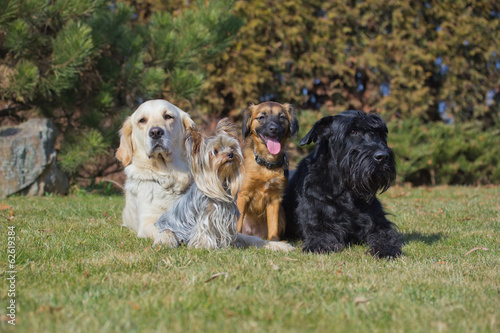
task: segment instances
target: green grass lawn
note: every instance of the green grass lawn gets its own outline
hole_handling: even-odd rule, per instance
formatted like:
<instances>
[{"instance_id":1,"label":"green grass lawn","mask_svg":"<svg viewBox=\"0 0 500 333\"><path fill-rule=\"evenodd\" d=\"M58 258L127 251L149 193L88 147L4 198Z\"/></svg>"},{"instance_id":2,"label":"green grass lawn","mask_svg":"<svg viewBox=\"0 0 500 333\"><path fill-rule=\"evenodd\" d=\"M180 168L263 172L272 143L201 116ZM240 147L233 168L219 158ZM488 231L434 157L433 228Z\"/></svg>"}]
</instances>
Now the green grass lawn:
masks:
<instances>
[{"instance_id":1,"label":"green grass lawn","mask_svg":"<svg viewBox=\"0 0 500 333\"><path fill-rule=\"evenodd\" d=\"M378 260L366 254L367 246L353 246L338 254L320 255L304 254L298 249L287 254L254 249L196 250L184 248L170 249L151 247L153 241L137 238L120 224L124 199L119 196L81 195L77 196L32 198L16 197L0 201L13 208L15 217L11 222L1 216L0 267L3 280L0 302L0 332L117 332L309 332L500 332L500 326L500 191L499 187L479 188L457 187L419 188L394 187L379 197L404 236L404 256L394 261ZM16 225L16 326L8 325L7 308L9 303L7 278L9 269L6 254L9 225ZM0 214L9 215L4 209Z\"/></svg>"}]
</instances>

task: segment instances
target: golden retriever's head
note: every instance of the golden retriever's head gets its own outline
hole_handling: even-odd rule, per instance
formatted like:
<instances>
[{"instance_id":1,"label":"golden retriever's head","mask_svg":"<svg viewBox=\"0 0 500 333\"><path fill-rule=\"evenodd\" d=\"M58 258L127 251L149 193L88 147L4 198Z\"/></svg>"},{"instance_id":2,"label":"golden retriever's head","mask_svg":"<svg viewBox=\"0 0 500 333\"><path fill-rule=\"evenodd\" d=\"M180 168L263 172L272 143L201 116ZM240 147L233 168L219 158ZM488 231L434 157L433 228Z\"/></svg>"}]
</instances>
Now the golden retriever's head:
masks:
<instances>
[{"instance_id":1,"label":"golden retriever's head","mask_svg":"<svg viewBox=\"0 0 500 333\"><path fill-rule=\"evenodd\" d=\"M157 160L161 158L164 162L168 162L177 154L185 154L183 140L187 128L194 127L194 123L189 115L172 104L164 100L152 100L141 104L138 108L131 116L126 119L120 131L121 138L120 145L116 153L116 157L126 166L130 164L135 159L140 159L144 160L153 159Z\"/></svg>"},{"instance_id":2,"label":"golden retriever's head","mask_svg":"<svg viewBox=\"0 0 500 333\"><path fill-rule=\"evenodd\" d=\"M293 107L289 104L281 104L274 102L265 102L260 104L251 106L243 110L243 135L244 139L251 138L255 152L261 156L276 155L282 152L287 140L298 131L299 126L298 121L295 116Z\"/></svg>"}]
</instances>

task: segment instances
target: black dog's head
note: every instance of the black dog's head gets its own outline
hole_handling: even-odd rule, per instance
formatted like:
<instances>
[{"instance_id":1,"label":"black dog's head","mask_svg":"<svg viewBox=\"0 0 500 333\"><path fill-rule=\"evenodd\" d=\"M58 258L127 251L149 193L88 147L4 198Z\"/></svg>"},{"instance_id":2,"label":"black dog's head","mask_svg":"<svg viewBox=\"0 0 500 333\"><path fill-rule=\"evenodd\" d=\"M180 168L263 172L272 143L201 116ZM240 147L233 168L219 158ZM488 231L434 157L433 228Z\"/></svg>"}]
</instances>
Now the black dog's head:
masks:
<instances>
[{"instance_id":1,"label":"black dog's head","mask_svg":"<svg viewBox=\"0 0 500 333\"><path fill-rule=\"evenodd\" d=\"M375 114L367 114L361 111L351 111L343 112L335 116L325 117L319 120L299 143L301 146L313 142L318 145L316 153L330 155L328 164L330 171L340 178L344 189L351 192L358 197L369 202L373 199L378 191L384 192L391 186L396 177L396 171L394 155L392 151L387 145L387 126L381 117Z\"/></svg>"}]
</instances>

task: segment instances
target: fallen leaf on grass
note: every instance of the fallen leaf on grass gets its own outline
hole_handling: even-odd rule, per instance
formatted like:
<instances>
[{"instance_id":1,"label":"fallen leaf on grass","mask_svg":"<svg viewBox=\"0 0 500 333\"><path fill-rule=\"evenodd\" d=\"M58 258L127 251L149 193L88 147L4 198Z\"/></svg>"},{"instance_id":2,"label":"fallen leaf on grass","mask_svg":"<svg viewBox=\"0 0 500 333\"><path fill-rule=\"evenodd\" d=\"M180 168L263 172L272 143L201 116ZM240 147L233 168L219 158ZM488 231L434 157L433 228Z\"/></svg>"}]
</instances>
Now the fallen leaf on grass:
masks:
<instances>
[{"instance_id":1,"label":"fallen leaf on grass","mask_svg":"<svg viewBox=\"0 0 500 333\"><path fill-rule=\"evenodd\" d=\"M227 272L220 272L222 273L218 273L213 275L207 280L204 282L209 282L214 279L220 276L225 275L226 277L228 276Z\"/></svg>"},{"instance_id":2,"label":"fallen leaf on grass","mask_svg":"<svg viewBox=\"0 0 500 333\"><path fill-rule=\"evenodd\" d=\"M488 251L490 250L484 247L476 247L470 250L466 253L465 252L465 256L466 256L473 252L479 250Z\"/></svg>"},{"instance_id":3,"label":"fallen leaf on grass","mask_svg":"<svg viewBox=\"0 0 500 333\"><path fill-rule=\"evenodd\" d=\"M239 314L234 312L226 309L223 309L223 310L227 317L231 317L235 316L240 318L244 318Z\"/></svg>"},{"instance_id":4,"label":"fallen leaf on grass","mask_svg":"<svg viewBox=\"0 0 500 333\"><path fill-rule=\"evenodd\" d=\"M51 305L47 306L40 306L38 309L37 313L39 314L44 312L48 312L53 313L57 311L59 311L63 309L63 306L57 307L55 307Z\"/></svg>"},{"instance_id":5,"label":"fallen leaf on grass","mask_svg":"<svg viewBox=\"0 0 500 333\"><path fill-rule=\"evenodd\" d=\"M390 198L394 198L401 197L405 196L407 194L403 191L400 192L395 194L390 195Z\"/></svg>"},{"instance_id":6,"label":"fallen leaf on grass","mask_svg":"<svg viewBox=\"0 0 500 333\"><path fill-rule=\"evenodd\" d=\"M138 310L140 309L140 306L137 304L131 301L129 301L128 304L130 304L133 309L137 311Z\"/></svg>"},{"instance_id":7,"label":"fallen leaf on grass","mask_svg":"<svg viewBox=\"0 0 500 333\"><path fill-rule=\"evenodd\" d=\"M13 209L12 207L7 205L3 203L0 203L0 211L4 210L8 210L8 216L0 215L1 216L10 221L11 220L14 218Z\"/></svg>"},{"instance_id":8,"label":"fallen leaf on grass","mask_svg":"<svg viewBox=\"0 0 500 333\"><path fill-rule=\"evenodd\" d=\"M362 297L356 297L354 300L354 302L357 306L357 304L368 303L370 302L370 299L366 298L361 296Z\"/></svg>"},{"instance_id":9,"label":"fallen leaf on grass","mask_svg":"<svg viewBox=\"0 0 500 333\"><path fill-rule=\"evenodd\" d=\"M448 262L446 261L440 261L436 262L436 264L444 264Z\"/></svg>"},{"instance_id":10,"label":"fallen leaf on grass","mask_svg":"<svg viewBox=\"0 0 500 333\"><path fill-rule=\"evenodd\" d=\"M466 218L458 219L456 220L458 221L467 221L473 219L469 217L464 217Z\"/></svg>"},{"instance_id":11,"label":"fallen leaf on grass","mask_svg":"<svg viewBox=\"0 0 500 333\"><path fill-rule=\"evenodd\" d=\"M290 261L298 261L298 259L288 258L290 257L284 257L283 260Z\"/></svg>"}]
</instances>

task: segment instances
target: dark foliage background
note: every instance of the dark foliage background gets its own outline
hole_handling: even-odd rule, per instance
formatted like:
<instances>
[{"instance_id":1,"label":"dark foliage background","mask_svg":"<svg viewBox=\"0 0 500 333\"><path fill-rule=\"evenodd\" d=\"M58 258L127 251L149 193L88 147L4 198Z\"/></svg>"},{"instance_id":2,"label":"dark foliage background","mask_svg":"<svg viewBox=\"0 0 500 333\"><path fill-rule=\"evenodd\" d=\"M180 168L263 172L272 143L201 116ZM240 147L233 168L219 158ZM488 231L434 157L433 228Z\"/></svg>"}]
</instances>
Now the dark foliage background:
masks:
<instances>
[{"instance_id":1,"label":"dark foliage background","mask_svg":"<svg viewBox=\"0 0 500 333\"><path fill-rule=\"evenodd\" d=\"M252 103L270 100L295 104L301 127L300 138L321 116L351 109L380 113L390 124L389 142L399 155L399 181L417 184L477 184L500 183L499 149L500 67L500 6L497 1L393 1L389 0L345 1L290 0L280 1L212 1L144 0L122 1L86 0L0 0L0 124L17 123L34 116L43 116L51 118L59 129L59 161L74 181L106 177L121 169L112 154L118 143L117 132L123 119L143 101L153 98L165 98L189 112L200 126L210 132L220 117L229 116L238 123L240 110ZM294 144L291 154L295 162L312 147L298 148Z\"/></svg>"}]
</instances>

